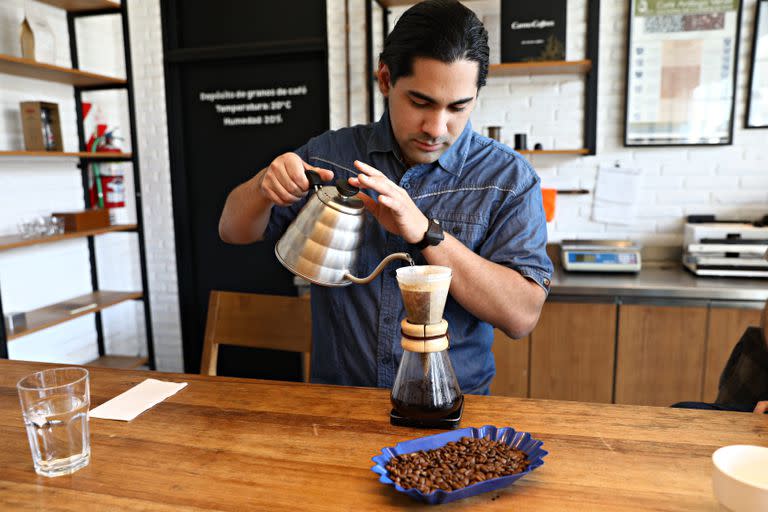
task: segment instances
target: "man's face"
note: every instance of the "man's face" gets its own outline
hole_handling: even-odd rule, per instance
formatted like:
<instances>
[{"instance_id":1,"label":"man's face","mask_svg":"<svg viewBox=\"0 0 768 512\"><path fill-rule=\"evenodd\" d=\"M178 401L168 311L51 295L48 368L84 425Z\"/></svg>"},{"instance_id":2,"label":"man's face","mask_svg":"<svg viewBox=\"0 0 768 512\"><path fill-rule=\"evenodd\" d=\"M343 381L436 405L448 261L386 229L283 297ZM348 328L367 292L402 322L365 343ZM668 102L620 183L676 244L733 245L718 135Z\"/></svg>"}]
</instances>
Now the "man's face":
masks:
<instances>
[{"instance_id":1,"label":"man's face","mask_svg":"<svg viewBox=\"0 0 768 512\"><path fill-rule=\"evenodd\" d=\"M415 58L412 65L413 74L399 78L395 85L391 85L389 70L383 63L379 68L379 85L382 92L388 99L390 118L394 135L407 165L435 162L456 140L463 131L476 102L479 63L467 60L459 60L449 64L431 58Z\"/></svg>"}]
</instances>

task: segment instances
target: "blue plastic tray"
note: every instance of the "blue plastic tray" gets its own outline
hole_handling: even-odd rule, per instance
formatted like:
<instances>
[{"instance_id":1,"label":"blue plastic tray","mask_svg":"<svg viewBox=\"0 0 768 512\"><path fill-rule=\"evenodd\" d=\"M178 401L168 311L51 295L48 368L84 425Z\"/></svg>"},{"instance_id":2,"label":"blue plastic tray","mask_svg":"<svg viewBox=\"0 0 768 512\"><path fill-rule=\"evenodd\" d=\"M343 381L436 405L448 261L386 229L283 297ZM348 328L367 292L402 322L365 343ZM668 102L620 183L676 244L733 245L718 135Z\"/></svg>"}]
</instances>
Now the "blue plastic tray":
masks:
<instances>
[{"instance_id":1,"label":"blue plastic tray","mask_svg":"<svg viewBox=\"0 0 768 512\"><path fill-rule=\"evenodd\" d=\"M487 425L480 428L471 427L419 438L399 443L393 447L382 448L382 454L371 458L377 464L370 469L380 476L379 481L385 484L393 485L396 490L418 500L431 504L439 504L453 501L486 492L500 489L513 483L545 463L542 458L549 453L541 448L543 442L532 438L530 434L525 432L518 432L512 427L499 428ZM422 450L429 450L441 447L452 441L457 441L464 437L484 438L490 435L491 440L503 442L524 452L528 457L530 463L527 469L523 472L487 480L450 492L439 489L429 494L425 494L416 489L406 489L395 483L388 477L386 466L389 460L396 456Z\"/></svg>"}]
</instances>

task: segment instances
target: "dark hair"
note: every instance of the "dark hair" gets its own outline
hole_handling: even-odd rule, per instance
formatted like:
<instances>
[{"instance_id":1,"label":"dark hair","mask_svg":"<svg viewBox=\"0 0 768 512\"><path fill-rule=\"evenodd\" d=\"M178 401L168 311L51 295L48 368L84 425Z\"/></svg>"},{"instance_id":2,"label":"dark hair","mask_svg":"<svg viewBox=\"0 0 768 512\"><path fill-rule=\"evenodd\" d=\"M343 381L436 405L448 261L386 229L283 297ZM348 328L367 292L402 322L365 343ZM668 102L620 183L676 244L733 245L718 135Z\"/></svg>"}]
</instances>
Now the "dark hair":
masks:
<instances>
[{"instance_id":1,"label":"dark hair","mask_svg":"<svg viewBox=\"0 0 768 512\"><path fill-rule=\"evenodd\" d=\"M413 58L418 57L431 58L449 64L458 60L466 59L477 62L479 66L477 81L478 90L486 84L489 56L488 35L485 28L474 12L455 0L426 0L411 7L401 16L391 33L386 37L383 50L379 58L389 68L392 85L402 76L409 76L412 72Z\"/></svg>"}]
</instances>

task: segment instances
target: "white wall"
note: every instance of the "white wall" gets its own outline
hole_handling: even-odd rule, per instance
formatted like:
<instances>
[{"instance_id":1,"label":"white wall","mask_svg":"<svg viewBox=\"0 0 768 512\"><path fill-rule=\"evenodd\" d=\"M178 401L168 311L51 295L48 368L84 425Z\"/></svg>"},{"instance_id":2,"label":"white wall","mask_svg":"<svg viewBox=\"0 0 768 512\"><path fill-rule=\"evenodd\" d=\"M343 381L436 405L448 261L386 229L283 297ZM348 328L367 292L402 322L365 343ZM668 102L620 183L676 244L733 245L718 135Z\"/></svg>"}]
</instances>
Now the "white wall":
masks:
<instances>
[{"instance_id":1,"label":"white wall","mask_svg":"<svg viewBox=\"0 0 768 512\"><path fill-rule=\"evenodd\" d=\"M754 217L768 213L768 163L763 148L768 142L768 130L742 130L755 0L744 0L742 19L734 146L651 149L622 147L627 2L601 2L598 155L591 157L535 157L531 159L547 187L593 189L599 164L642 168L644 180L640 218L633 226L617 226L590 221L592 196L559 196L556 220L549 225L550 239L597 237L602 238L634 238L648 245L680 245L683 216L690 213L710 212L729 217ZM159 368L177 370L182 367L163 73L159 0L129 0L137 113L152 314ZM472 120L480 132L488 125L501 125L507 143L515 132L528 132L529 143L542 142L548 147L567 148L582 146L583 80L576 75L542 77L490 78ZM80 240L0 253L0 284L5 311L26 310L90 291L86 241ZM0 159L0 235L15 232L17 220L57 209L82 208L79 173L73 160L52 161L5 159ZM349 0L351 83L346 87L346 69L344 0L328 0L331 124L333 128L366 121L364 0ZM48 100L60 103L66 150L77 148L71 87L0 75L0 149L19 149L23 147L18 111L19 100ZM92 321L86 317L10 343L12 358L83 362L95 356L95 334ZM0 3L0 52L19 55L17 31L26 4L47 21L56 37L55 64L70 65L64 12L32 1L6 0ZM137 287L138 263L131 235L110 235L99 240L100 260L109 268L101 269L102 282L120 290ZM141 349L143 316L139 305L127 304L104 313L110 345L126 354ZM567 59L572 60L585 57L586 0L569 1ZM108 74L122 72L122 56L120 47L95 45L80 62ZM473 0L465 3L477 11L491 32L491 61L498 61L499 0ZM119 41L115 26L104 22L89 32L92 41ZM119 119L121 100L108 100L110 116ZM375 42L380 45L382 28L377 25ZM403 9L394 9L391 26ZM347 91L351 92L351 110L347 111ZM375 9L374 21L381 19Z\"/></svg>"}]
</instances>

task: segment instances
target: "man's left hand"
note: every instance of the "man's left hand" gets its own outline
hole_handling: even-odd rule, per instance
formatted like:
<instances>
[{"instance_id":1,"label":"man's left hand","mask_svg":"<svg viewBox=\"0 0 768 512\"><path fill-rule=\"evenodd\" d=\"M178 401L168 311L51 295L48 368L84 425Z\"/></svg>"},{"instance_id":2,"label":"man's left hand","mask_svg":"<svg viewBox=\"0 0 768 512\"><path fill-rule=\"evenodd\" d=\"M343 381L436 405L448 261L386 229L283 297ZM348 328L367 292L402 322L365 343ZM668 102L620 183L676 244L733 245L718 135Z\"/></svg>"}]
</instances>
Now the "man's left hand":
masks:
<instances>
[{"instance_id":1,"label":"man's left hand","mask_svg":"<svg viewBox=\"0 0 768 512\"><path fill-rule=\"evenodd\" d=\"M354 161L355 166L360 172L359 176L348 179L350 184L361 189L369 189L378 192L378 201L363 192L358 195L366 207L384 228L391 233L401 236L405 241L412 244L421 241L424 237L429 225L428 219L419 209L405 190L387 178L383 173L369 165L359 161Z\"/></svg>"},{"instance_id":2,"label":"man's left hand","mask_svg":"<svg viewBox=\"0 0 768 512\"><path fill-rule=\"evenodd\" d=\"M752 411L757 414L764 414L767 410L768 412L768 400L764 401L761 401L757 403L755 409Z\"/></svg>"}]
</instances>

